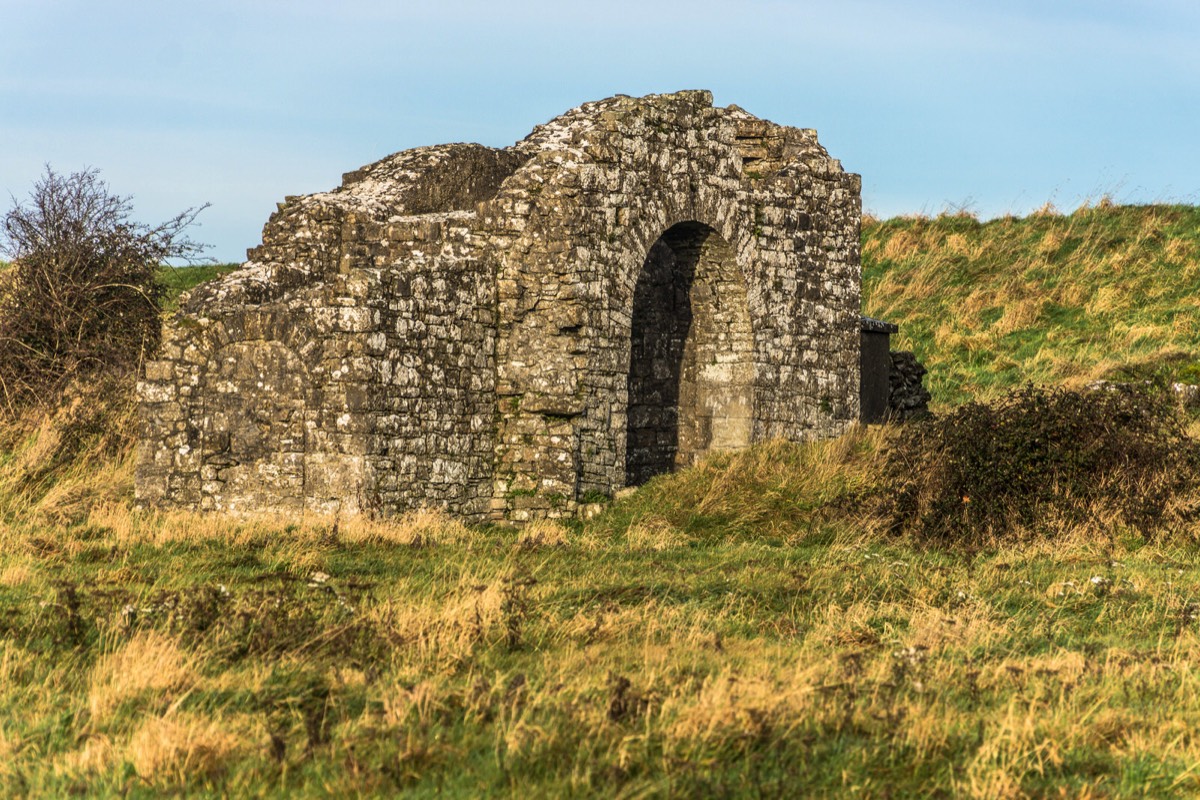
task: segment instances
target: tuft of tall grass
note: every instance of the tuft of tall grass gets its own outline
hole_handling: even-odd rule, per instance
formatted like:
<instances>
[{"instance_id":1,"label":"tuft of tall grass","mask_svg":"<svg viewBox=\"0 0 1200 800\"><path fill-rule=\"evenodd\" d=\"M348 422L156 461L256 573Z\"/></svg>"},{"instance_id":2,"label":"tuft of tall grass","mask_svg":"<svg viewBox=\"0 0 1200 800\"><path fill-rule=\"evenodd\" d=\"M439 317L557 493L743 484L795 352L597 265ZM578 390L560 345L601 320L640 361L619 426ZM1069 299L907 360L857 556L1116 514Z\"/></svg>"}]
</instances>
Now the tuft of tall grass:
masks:
<instances>
[{"instance_id":1,"label":"tuft of tall grass","mask_svg":"<svg viewBox=\"0 0 1200 800\"><path fill-rule=\"evenodd\" d=\"M196 714L169 714L164 716L149 718L134 732L126 748L126 759L134 768L139 778L152 784L178 785L189 780L211 780L223 772L231 758L243 745L242 737L215 721Z\"/></svg>"},{"instance_id":2,"label":"tuft of tall grass","mask_svg":"<svg viewBox=\"0 0 1200 800\"><path fill-rule=\"evenodd\" d=\"M80 522L91 505L101 502L128 502L133 486L133 448L136 425L136 403L130 383L104 380L92 385L72 387L54 411L32 410L19 417L0 420L0 519L10 522L39 520L54 523Z\"/></svg>"},{"instance_id":3,"label":"tuft of tall grass","mask_svg":"<svg viewBox=\"0 0 1200 800\"><path fill-rule=\"evenodd\" d=\"M833 520L853 519L860 530L868 530L873 523L857 501L874 489L878 480L877 461L890 431L889 427L857 427L841 438L800 444L778 440L742 450L712 454L694 468L654 478L630 498L617 502L589 527L590 536L612 536L645 543L648 547L672 546L676 542L756 541L780 543L797 542L820 532Z\"/></svg>"},{"instance_id":4,"label":"tuft of tall grass","mask_svg":"<svg viewBox=\"0 0 1200 800\"><path fill-rule=\"evenodd\" d=\"M150 708L159 707L164 711L175 702L178 694L194 684L193 657L184 652L178 641L157 631L144 631L136 634L102 657L93 668L88 688L88 706L91 716L91 724L103 730L109 723L111 714L127 702L135 700L148 701Z\"/></svg>"}]
</instances>

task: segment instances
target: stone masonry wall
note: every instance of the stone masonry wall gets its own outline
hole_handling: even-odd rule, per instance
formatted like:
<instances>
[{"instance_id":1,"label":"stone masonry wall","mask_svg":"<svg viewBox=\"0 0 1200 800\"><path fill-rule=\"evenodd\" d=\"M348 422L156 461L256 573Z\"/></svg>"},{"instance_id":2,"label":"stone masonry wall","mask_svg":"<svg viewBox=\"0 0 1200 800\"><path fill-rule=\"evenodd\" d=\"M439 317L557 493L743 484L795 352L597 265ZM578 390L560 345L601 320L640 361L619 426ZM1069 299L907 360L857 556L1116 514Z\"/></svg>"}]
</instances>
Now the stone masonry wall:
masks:
<instances>
[{"instance_id":1,"label":"stone masonry wall","mask_svg":"<svg viewBox=\"0 0 1200 800\"><path fill-rule=\"evenodd\" d=\"M514 160L489 157L497 152L470 145L412 150L350 174L338 192L288 199L265 227L263 243L243 268L221 282L199 288L186 299L141 387L143 428L137 493L144 502L232 512L273 511L353 513L430 505L451 508L469 517L482 518L490 498L491 432L494 426L493 355L494 281L468 247L470 211L432 209L474 205L477 195L491 191ZM474 169L475 181L459 179L457 192L425 192L414 178L432 166L439 178Z\"/></svg>"},{"instance_id":2,"label":"stone masonry wall","mask_svg":"<svg viewBox=\"0 0 1200 800\"><path fill-rule=\"evenodd\" d=\"M404 151L350 173L335 191L287 199L264 228L263 243L240 270L191 294L165 332L163 348L140 385L143 423L136 491L146 503L230 512L393 513L426 505L445 508L473 520L572 515L585 501L698 459L707 449L737 447L775 437L798 439L839 434L858 417L859 181L821 148L813 131L777 126L736 108L714 108L707 91L640 98L617 97L572 109L509 149L448 145Z\"/></svg>"},{"instance_id":3,"label":"stone masonry wall","mask_svg":"<svg viewBox=\"0 0 1200 800\"><path fill-rule=\"evenodd\" d=\"M575 503L587 495L610 495L625 483L628 384L633 297L648 254L659 237L679 223L697 222L716 233L733 253L754 330L754 400L752 442L777 437L796 439L839 434L858 417L858 358L860 181L827 156L812 131L778 127L735 108L713 108L708 92L683 92L652 99L618 98L585 105L540 128L516 148L534 154L481 215L511 241L500 249L497 381L501 416L494 507L512 518L573 513Z\"/></svg>"}]
</instances>

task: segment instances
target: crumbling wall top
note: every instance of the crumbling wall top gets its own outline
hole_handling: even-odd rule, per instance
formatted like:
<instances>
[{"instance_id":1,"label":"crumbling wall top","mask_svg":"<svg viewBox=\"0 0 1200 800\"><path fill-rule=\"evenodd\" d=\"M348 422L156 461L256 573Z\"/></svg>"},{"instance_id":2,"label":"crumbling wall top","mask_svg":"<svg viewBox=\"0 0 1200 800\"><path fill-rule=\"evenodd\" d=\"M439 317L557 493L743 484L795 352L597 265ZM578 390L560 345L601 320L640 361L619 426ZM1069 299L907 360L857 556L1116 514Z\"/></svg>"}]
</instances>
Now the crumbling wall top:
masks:
<instances>
[{"instance_id":1,"label":"crumbling wall top","mask_svg":"<svg viewBox=\"0 0 1200 800\"><path fill-rule=\"evenodd\" d=\"M509 148L501 150L480 145L459 143L418 148L397 153L344 175L342 185L331 192L309 196L312 201L334 203L380 218L473 210L476 205L494 196L504 180L527 160L528 156Z\"/></svg>"}]
</instances>

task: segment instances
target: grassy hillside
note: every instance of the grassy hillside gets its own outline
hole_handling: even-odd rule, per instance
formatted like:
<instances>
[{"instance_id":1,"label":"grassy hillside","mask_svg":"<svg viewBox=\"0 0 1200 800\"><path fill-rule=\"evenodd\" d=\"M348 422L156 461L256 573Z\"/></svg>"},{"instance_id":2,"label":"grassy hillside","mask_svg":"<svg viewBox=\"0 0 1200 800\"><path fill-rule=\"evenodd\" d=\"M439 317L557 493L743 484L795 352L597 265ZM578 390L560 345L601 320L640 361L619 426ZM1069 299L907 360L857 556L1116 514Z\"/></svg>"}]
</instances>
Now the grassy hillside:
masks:
<instances>
[{"instance_id":1,"label":"grassy hillside","mask_svg":"<svg viewBox=\"0 0 1200 800\"><path fill-rule=\"evenodd\" d=\"M1077 385L1099 378L1161 377L1200 383L1200 208L1185 206L1119 206L1103 203L1064 215L1051 213L981 222L964 215L868 221L863 234L863 291L865 313L900 323L899 348L914 350L930 371L927 382L936 403L944 407L972 397L987 399L1024 382Z\"/></svg>"},{"instance_id":2,"label":"grassy hillside","mask_svg":"<svg viewBox=\"0 0 1200 800\"><path fill-rule=\"evenodd\" d=\"M0 796L253 796L790 797L1196 797L1200 791L1200 555L1200 494L1169 497L1171 523L1139 529L1101 503L1037 515L970 549L890 533L884 498L895 484L885 455L895 431L874 428L825 443L762 445L656 479L589 522L472 530L428 511L392 520L234 519L132 508L133 410L110 391L77 397L54 416L0 427ZM1086 209L1075 214L985 223L959 217L871 223L864 232L866 311L901 323L900 341L926 361L942 409L974 392L986 398L1029 379L1068 383L1124 372L1190 376L1199 210L1180 207ZM952 501L978 509L986 498L956 484ZM167 277L181 287L204 275L190 271ZM1038 415L1036 430L1054 435L1049 415Z\"/></svg>"}]
</instances>

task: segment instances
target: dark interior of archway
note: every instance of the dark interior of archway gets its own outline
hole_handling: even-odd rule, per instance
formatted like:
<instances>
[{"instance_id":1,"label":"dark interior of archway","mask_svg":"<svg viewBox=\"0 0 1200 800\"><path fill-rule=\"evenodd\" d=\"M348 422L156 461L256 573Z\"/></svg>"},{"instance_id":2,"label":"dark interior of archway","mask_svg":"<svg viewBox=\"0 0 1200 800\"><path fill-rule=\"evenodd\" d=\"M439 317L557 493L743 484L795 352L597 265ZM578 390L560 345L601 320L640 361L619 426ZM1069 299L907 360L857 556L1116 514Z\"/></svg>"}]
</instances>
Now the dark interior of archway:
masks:
<instances>
[{"instance_id":1,"label":"dark interior of archway","mask_svg":"<svg viewBox=\"0 0 1200 800\"><path fill-rule=\"evenodd\" d=\"M753 340L746 291L731 246L711 228L695 221L673 225L650 247L635 289L632 318L626 441L626 485L640 485L653 476L695 463L709 449L735 449L749 445L753 426L754 367Z\"/></svg>"},{"instance_id":2,"label":"dark interior of archway","mask_svg":"<svg viewBox=\"0 0 1200 800\"><path fill-rule=\"evenodd\" d=\"M626 485L639 486L655 475L671 471L674 467L679 445L679 398L682 361L692 319L690 291L701 244L707 232L706 227L684 223L668 230L650 248L635 289L633 308L628 393L626 453Z\"/></svg>"}]
</instances>

